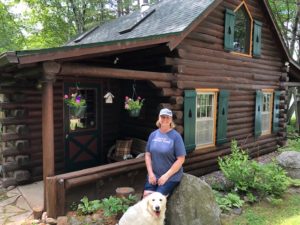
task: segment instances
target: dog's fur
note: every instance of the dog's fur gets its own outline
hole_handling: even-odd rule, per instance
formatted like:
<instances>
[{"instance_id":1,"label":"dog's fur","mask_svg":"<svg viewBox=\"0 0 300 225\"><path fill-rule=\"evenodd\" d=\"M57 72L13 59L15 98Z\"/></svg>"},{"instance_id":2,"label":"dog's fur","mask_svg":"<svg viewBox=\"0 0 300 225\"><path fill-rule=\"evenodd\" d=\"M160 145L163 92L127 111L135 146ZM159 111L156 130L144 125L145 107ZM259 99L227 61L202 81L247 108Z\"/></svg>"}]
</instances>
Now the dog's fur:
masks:
<instances>
[{"instance_id":1,"label":"dog's fur","mask_svg":"<svg viewBox=\"0 0 300 225\"><path fill-rule=\"evenodd\" d=\"M165 214L166 208L166 197L160 193L156 192L153 193L147 196L137 203L129 208L124 214L121 218L118 224L119 225L164 225Z\"/></svg>"}]
</instances>

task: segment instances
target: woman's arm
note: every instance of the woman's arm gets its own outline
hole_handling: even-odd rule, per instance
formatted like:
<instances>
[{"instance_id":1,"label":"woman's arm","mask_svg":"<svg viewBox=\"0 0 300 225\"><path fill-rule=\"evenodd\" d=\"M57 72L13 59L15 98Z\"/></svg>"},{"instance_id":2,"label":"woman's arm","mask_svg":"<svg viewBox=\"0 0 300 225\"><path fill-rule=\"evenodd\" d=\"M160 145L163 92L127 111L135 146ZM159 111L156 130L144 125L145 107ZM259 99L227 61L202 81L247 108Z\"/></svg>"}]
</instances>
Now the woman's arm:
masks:
<instances>
[{"instance_id":1,"label":"woman's arm","mask_svg":"<svg viewBox=\"0 0 300 225\"><path fill-rule=\"evenodd\" d=\"M166 173L162 175L158 181L158 185L162 185L165 184L166 181L173 175L177 172L179 171L179 170L182 166L185 160L185 156L179 156L176 161L175 161L171 167Z\"/></svg>"},{"instance_id":2,"label":"woman's arm","mask_svg":"<svg viewBox=\"0 0 300 225\"><path fill-rule=\"evenodd\" d=\"M145 154L145 161L148 174L149 179L149 183L153 185L157 184L156 183L156 177L154 173L153 174L152 164L151 157L151 153L147 152Z\"/></svg>"}]
</instances>

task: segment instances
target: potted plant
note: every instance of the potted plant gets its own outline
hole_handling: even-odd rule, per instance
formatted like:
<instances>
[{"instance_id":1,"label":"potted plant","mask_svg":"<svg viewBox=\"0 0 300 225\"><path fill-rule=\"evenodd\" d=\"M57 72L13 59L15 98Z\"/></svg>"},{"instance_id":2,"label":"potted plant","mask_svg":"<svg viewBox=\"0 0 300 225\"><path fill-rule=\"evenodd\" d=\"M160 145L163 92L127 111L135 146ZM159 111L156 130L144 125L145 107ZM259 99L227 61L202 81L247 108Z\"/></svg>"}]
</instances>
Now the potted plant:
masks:
<instances>
[{"instance_id":1,"label":"potted plant","mask_svg":"<svg viewBox=\"0 0 300 225\"><path fill-rule=\"evenodd\" d=\"M134 117L138 117L140 113L140 111L143 105L143 103L145 99L140 98L142 97L137 97L137 98L135 101L133 98L129 98L127 95L125 98L125 104L124 108L129 112L129 116Z\"/></svg>"},{"instance_id":2,"label":"potted plant","mask_svg":"<svg viewBox=\"0 0 300 225\"><path fill-rule=\"evenodd\" d=\"M76 93L70 96L66 95L64 97L64 101L69 107L69 111L71 116L78 118L83 118L86 110L86 100L80 95Z\"/></svg>"}]
</instances>

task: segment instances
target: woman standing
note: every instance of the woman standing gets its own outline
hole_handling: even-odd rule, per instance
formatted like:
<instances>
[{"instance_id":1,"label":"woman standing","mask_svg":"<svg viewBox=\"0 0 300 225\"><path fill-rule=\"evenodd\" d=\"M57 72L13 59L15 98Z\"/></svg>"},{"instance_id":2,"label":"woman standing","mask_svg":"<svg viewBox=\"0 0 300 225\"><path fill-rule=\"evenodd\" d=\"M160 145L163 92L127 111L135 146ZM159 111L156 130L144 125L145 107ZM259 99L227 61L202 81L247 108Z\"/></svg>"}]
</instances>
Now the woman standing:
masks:
<instances>
[{"instance_id":1,"label":"woman standing","mask_svg":"<svg viewBox=\"0 0 300 225\"><path fill-rule=\"evenodd\" d=\"M165 108L160 111L158 120L156 123L158 129L151 133L148 139L146 148L145 161L147 169L148 174L146 183L144 189L144 197L149 194L153 192L159 192L166 196L168 196L179 183L181 179L183 174L183 170L182 166L185 160L186 153L183 141L181 135L174 129L175 125L172 119L173 115L171 110Z\"/></svg>"}]
</instances>

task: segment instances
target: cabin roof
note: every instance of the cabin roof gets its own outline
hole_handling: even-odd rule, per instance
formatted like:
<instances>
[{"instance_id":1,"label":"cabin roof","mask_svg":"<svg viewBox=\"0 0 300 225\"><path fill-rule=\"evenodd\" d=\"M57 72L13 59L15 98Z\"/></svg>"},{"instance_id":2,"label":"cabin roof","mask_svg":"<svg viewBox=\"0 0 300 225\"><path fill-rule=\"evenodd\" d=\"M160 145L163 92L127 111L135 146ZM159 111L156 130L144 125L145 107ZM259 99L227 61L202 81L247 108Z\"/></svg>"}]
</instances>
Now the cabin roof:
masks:
<instances>
[{"instance_id":1,"label":"cabin roof","mask_svg":"<svg viewBox=\"0 0 300 225\"><path fill-rule=\"evenodd\" d=\"M94 43L101 42L107 42L121 40L126 40L150 37L154 38L157 36L179 33L183 31L207 9L215 0L164 0L153 5L147 10L143 12L138 10L128 15L120 17L114 20L108 22L100 26L98 26L84 33L67 44L68 46Z\"/></svg>"},{"instance_id":2,"label":"cabin roof","mask_svg":"<svg viewBox=\"0 0 300 225\"><path fill-rule=\"evenodd\" d=\"M100 26L97 26L73 39L64 46L53 48L11 52L0 54L0 68L8 65L19 64L26 64L54 60L59 60L70 59L78 57L86 57L96 55L112 54L118 52L122 52L149 47L161 44L168 45L171 50L175 48L203 19L220 4L224 0L162 0L143 12L139 10L127 15L106 23ZM272 29L278 34L276 38L281 42L281 47L284 51L286 60L292 60L284 43L283 39L275 22L268 4L267 0L263 0L262 4L273 24Z\"/></svg>"}]
</instances>

